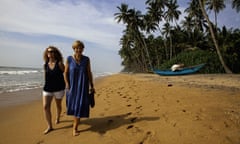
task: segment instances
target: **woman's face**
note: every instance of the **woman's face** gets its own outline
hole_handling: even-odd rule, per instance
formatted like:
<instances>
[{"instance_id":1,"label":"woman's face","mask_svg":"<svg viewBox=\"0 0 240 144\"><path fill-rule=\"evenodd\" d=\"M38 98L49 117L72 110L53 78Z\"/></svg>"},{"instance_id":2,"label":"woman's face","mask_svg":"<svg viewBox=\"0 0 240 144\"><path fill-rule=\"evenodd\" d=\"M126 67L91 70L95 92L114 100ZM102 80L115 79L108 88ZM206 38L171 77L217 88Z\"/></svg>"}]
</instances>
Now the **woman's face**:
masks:
<instances>
[{"instance_id":1,"label":"woman's face","mask_svg":"<svg viewBox=\"0 0 240 144\"><path fill-rule=\"evenodd\" d=\"M52 48L48 48L47 52L48 58L54 58L54 54L55 52Z\"/></svg>"},{"instance_id":2,"label":"woman's face","mask_svg":"<svg viewBox=\"0 0 240 144\"><path fill-rule=\"evenodd\" d=\"M83 48L79 46L74 48L74 52L77 54L82 54L83 50Z\"/></svg>"}]
</instances>

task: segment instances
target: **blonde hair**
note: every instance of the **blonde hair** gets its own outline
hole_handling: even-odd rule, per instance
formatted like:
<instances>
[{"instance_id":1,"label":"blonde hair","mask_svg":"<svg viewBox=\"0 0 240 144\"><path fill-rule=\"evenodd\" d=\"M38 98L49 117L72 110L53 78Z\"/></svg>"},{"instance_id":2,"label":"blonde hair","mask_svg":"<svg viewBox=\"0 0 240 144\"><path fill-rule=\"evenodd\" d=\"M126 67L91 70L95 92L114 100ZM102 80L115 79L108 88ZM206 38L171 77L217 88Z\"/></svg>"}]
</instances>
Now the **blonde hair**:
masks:
<instances>
[{"instance_id":1,"label":"blonde hair","mask_svg":"<svg viewBox=\"0 0 240 144\"><path fill-rule=\"evenodd\" d=\"M79 40L76 40L72 45L73 50L74 49L78 47L84 48L85 47L83 42Z\"/></svg>"},{"instance_id":2,"label":"blonde hair","mask_svg":"<svg viewBox=\"0 0 240 144\"><path fill-rule=\"evenodd\" d=\"M50 46L46 48L43 55L43 58L46 64L49 60L48 55L48 49L52 49L54 52L54 57L57 61L62 62L63 62L63 57L60 51L57 47L53 46Z\"/></svg>"}]
</instances>

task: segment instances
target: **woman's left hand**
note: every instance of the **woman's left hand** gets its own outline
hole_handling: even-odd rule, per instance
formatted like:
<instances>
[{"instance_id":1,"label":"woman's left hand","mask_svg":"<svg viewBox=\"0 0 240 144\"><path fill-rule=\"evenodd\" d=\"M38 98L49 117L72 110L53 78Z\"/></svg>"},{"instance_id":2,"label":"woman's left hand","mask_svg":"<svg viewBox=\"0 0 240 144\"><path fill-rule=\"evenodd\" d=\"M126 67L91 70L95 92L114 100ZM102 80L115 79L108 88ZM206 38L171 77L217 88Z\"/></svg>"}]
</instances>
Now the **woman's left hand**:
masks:
<instances>
[{"instance_id":1,"label":"woman's left hand","mask_svg":"<svg viewBox=\"0 0 240 144\"><path fill-rule=\"evenodd\" d=\"M89 90L94 93L96 92L94 87Z\"/></svg>"}]
</instances>

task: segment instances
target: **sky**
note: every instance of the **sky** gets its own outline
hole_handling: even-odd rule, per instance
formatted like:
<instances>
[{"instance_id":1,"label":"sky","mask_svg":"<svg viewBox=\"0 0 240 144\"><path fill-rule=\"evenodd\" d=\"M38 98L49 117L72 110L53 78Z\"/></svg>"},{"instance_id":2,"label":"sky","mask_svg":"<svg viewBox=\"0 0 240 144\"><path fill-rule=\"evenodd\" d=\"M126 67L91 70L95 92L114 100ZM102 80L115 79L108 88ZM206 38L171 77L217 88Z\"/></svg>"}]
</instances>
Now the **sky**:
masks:
<instances>
[{"instance_id":1,"label":"sky","mask_svg":"<svg viewBox=\"0 0 240 144\"><path fill-rule=\"evenodd\" d=\"M90 57L93 71L104 72L110 72L114 73L122 71L121 61L121 57L117 54L121 47L119 41L125 28L123 24L118 24L114 18L114 13L119 12L117 8L121 3L125 3L129 5L129 8L134 8L141 11L144 13L146 11L145 0L0 0L0 66L30 67L41 68L44 62L43 59L43 51L50 45L58 47L63 54L64 58L73 54L72 44L75 40L79 40L83 41L85 45L84 54ZM240 28L240 13L237 13L228 5L226 10L225 10L218 15L218 26L226 26L229 28ZM180 7L178 8L182 11L186 8L188 0L178 0ZM184 15L179 18L182 19Z\"/></svg>"}]
</instances>

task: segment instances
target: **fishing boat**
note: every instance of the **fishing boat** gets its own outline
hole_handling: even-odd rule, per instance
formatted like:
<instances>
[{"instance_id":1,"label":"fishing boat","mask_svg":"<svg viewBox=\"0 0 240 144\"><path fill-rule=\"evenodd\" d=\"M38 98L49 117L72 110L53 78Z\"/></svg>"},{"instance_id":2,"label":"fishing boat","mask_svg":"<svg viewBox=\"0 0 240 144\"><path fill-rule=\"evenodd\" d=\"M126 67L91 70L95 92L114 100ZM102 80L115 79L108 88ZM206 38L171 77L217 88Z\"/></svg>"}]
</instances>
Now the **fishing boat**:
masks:
<instances>
[{"instance_id":1,"label":"fishing boat","mask_svg":"<svg viewBox=\"0 0 240 144\"><path fill-rule=\"evenodd\" d=\"M181 70L173 71L171 69L165 70L153 70L154 73L157 74L165 76L169 76L180 75L184 75L191 74L195 73L201 69L205 64L200 64L198 65L197 65L189 67L182 68Z\"/></svg>"}]
</instances>

